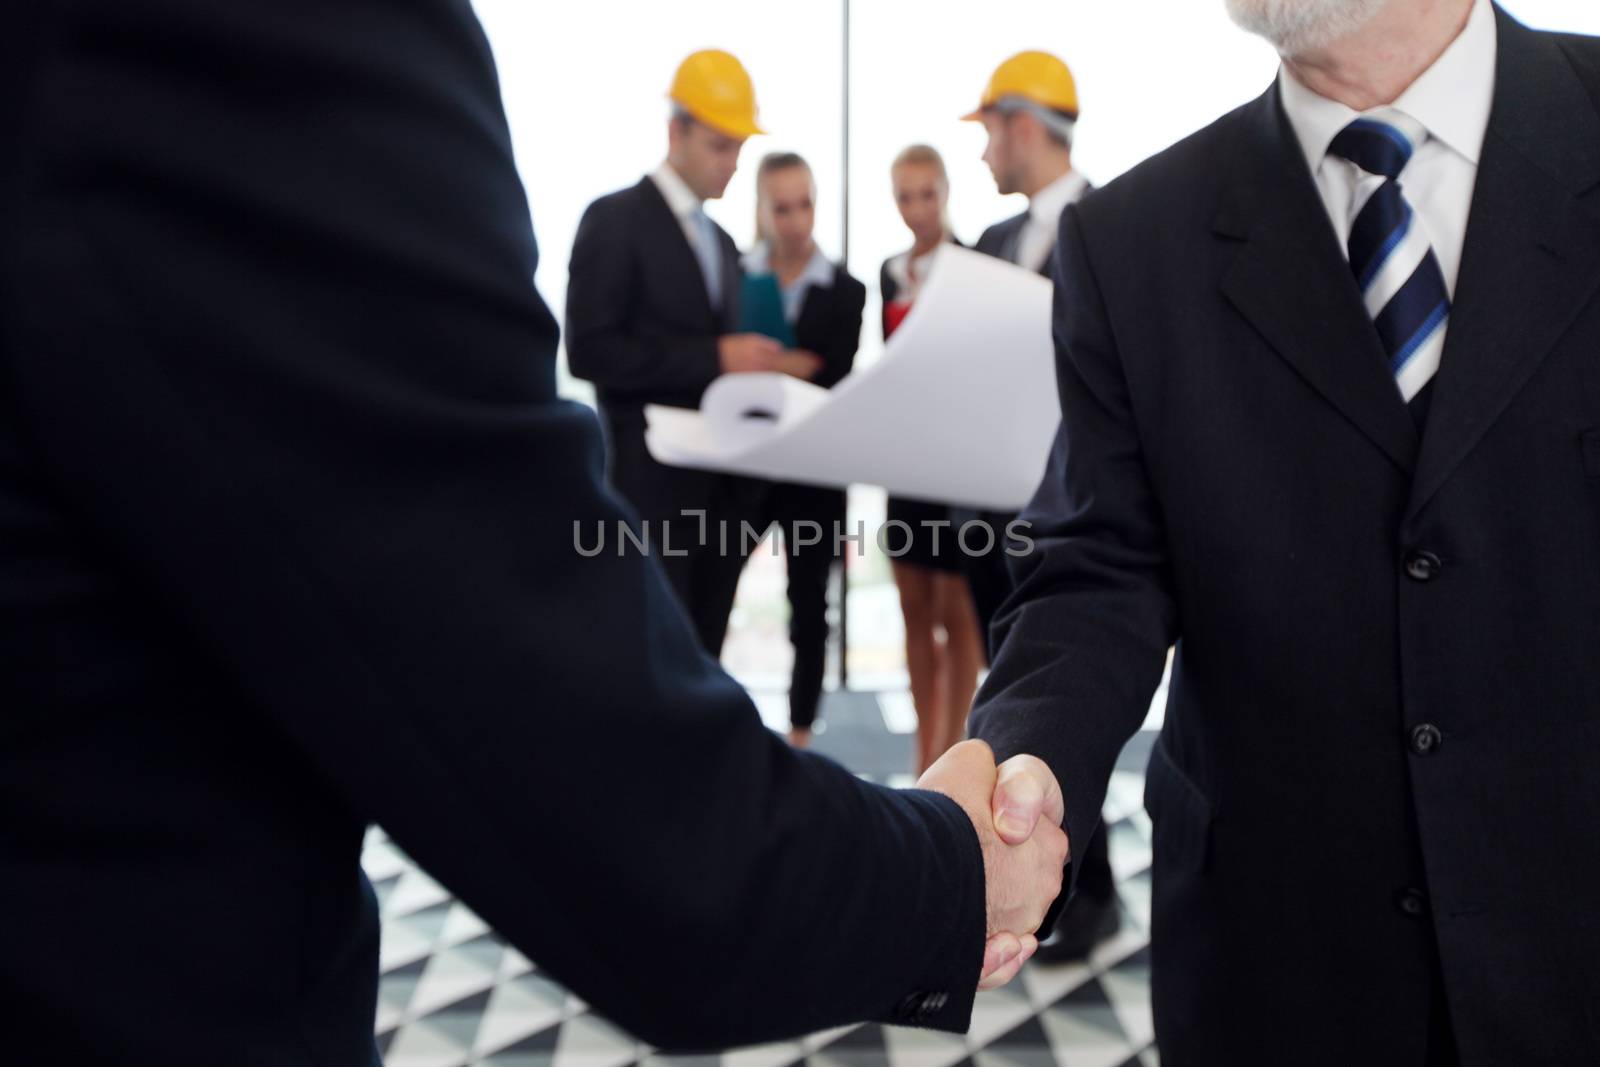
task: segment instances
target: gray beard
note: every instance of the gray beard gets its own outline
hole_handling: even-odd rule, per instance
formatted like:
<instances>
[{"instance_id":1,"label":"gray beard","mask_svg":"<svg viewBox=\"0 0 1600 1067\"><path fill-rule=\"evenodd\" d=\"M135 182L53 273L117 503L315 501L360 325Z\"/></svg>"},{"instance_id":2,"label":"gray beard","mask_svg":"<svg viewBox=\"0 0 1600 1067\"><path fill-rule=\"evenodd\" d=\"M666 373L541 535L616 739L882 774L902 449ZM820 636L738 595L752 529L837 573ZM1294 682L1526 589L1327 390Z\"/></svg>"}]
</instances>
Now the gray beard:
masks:
<instances>
[{"instance_id":1,"label":"gray beard","mask_svg":"<svg viewBox=\"0 0 1600 1067\"><path fill-rule=\"evenodd\" d=\"M1230 17L1243 29L1263 37L1273 44L1282 55L1291 57L1324 48L1366 26L1391 0L1225 0Z\"/></svg>"}]
</instances>

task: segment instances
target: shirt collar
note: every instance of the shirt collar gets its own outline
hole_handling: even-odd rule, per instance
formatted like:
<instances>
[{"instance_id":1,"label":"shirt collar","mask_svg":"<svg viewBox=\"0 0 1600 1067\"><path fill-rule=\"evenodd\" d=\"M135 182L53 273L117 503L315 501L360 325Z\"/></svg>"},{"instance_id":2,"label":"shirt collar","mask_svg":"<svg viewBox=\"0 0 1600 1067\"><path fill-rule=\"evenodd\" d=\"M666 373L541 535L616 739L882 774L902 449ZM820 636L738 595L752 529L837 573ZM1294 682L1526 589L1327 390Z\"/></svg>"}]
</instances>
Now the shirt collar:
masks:
<instances>
[{"instance_id":1,"label":"shirt collar","mask_svg":"<svg viewBox=\"0 0 1600 1067\"><path fill-rule=\"evenodd\" d=\"M1497 50L1497 29L1491 0L1476 0L1466 26L1441 56L1390 106L1421 123L1430 134L1474 165L1478 165L1491 111ZM1318 171L1335 136L1360 114L1340 103L1326 98L1306 87L1284 67L1280 69L1279 82L1283 106L1312 172Z\"/></svg>"},{"instance_id":2,"label":"shirt collar","mask_svg":"<svg viewBox=\"0 0 1600 1067\"><path fill-rule=\"evenodd\" d=\"M834 264L818 247L797 281L801 283L819 287L827 287L832 285L834 278Z\"/></svg>"},{"instance_id":3,"label":"shirt collar","mask_svg":"<svg viewBox=\"0 0 1600 1067\"><path fill-rule=\"evenodd\" d=\"M939 246L914 258L911 250L900 253L888 261L888 270L895 283L903 290L913 283L911 271L913 265L928 260L938 252L944 244L959 243L953 234L947 233Z\"/></svg>"},{"instance_id":4,"label":"shirt collar","mask_svg":"<svg viewBox=\"0 0 1600 1067\"><path fill-rule=\"evenodd\" d=\"M1075 170L1069 170L1036 193L1029 201L1029 215L1035 221L1051 227L1056 226L1065 208L1076 200L1087 186L1087 180Z\"/></svg>"},{"instance_id":5,"label":"shirt collar","mask_svg":"<svg viewBox=\"0 0 1600 1067\"><path fill-rule=\"evenodd\" d=\"M799 276L791 284L795 286L814 285L820 287L832 286L834 278L834 264L818 247L814 252ZM742 257L742 266L748 274L770 273L770 249L767 242L761 242Z\"/></svg>"},{"instance_id":6,"label":"shirt collar","mask_svg":"<svg viewBox=\"0 0 1600 1067\"><path fill-rule=\"evenodd\" d=\"M668 162L663 161L650 176L675 216L681 220L689 218L702 210L703 204L688 185Z\"/></svg>"}]
</instances>

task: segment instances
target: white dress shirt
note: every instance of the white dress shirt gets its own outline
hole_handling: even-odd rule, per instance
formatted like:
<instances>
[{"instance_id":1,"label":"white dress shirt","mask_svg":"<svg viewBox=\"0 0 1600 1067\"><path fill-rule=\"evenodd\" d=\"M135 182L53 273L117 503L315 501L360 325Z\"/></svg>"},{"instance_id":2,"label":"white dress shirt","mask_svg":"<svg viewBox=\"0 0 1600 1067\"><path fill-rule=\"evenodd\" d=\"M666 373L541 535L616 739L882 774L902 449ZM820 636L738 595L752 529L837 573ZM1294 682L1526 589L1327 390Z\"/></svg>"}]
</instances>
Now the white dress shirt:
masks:
<instances>
[{"instance_id":1,"label":"white dress shirt","mask_svg":"<svg viewBox=\"0 0 1600 1067\"><path fill-rule=\"evenodd\" d=\"M1059 230L1060 218L1066 207L1081 197L1089 186L1087 180L1075 170L1070 170L1030 197L1028 217L1019 236L1017 247L1017 264L1038 272L1044 267L1055 247Z\"/></svg>"},{"instance_id":2,"label":"white dress shirt","mask_svg":"<svg viewBox=\"0 0 1600 1067\"><path fill-rule=\"evenodd\" d=\"M703 208L703 202L677 173L668 162L663 161L650 176L673 213L677 218L692 250L698 248L699 238L696 216Z\"/></svg>"},{"instance_id":3,"label":"white dress shirt","mask_svg":"<svg viewBox=\"0 0 1600 1067\"><path fill-rule=\"evenodd\" d=\"M944 243L951 243L953 239L947 235L942 244L913 258L911 251L902 252L889 260L887 264L887 272L896 289L895 301L909 304L914 302L931 269L933 260Z\"/></svg>"},{"instance_id":4,"label":"white dress shirt","mask_svg":"<svg viewBox=\"0 0 1600 1067\"><path fill-rule=\"evenodd\" d=\"M1382 122L1388 112L1397 112L1425 128L1428 135L1401 174L1400 185L1432 245L1450 295L1454 298L1473 194L1492 103L1497 51L1497 30L1491 0L1477 0L1464 29L1442 55L1392 105L1363 113ZM1310 91L1285 67L1280 72L1280 91L1286 114L1304 153L1342 247L1346 248L1354 221L1364 204L1386 179L1366 173L1354 163L1327 152L1335 136L1362 113Z\"/></svg>"}]
</instances>

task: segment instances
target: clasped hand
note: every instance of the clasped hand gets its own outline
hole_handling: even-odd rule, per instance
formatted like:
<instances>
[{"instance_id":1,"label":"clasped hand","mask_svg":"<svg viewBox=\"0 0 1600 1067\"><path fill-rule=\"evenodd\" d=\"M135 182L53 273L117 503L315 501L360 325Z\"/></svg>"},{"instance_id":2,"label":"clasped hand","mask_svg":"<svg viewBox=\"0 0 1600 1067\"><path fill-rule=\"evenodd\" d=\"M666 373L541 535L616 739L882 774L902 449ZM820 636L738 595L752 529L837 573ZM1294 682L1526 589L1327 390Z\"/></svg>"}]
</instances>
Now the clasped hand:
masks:
<instances>
[{"instance_id":1,"label":"clasped hand","mask_svg":"<svg viewBox=\"0 0 1600 1067\"><path fill-rule=\"evenodd\" d=\"M1060 894L1070 845L1062 826L1065 808L1058 782L1045 764L1034 756L1016 756L997 767L988 744L969 740L953 747L922 776L917 787L947 794L963 808L976 829L983 855L986 891L986 945L979 990L994 989L1012 980L1037 948L1037 932L1051 903Z\"/></svg>"},{"instance_id":2,"label":"clasped hand","mask_svg":"<svg viewBox=\"0 0 1600 1067\"><path fill-rule=\"evenodd\" d=\"M720 371L727 373L779 372L804 380L811 380L822 369L823 363L820 357L814 353L803 349L786 349L776 341L763 335L751 333L723 335L718 341Z\"/></svg>"}]
</instances>

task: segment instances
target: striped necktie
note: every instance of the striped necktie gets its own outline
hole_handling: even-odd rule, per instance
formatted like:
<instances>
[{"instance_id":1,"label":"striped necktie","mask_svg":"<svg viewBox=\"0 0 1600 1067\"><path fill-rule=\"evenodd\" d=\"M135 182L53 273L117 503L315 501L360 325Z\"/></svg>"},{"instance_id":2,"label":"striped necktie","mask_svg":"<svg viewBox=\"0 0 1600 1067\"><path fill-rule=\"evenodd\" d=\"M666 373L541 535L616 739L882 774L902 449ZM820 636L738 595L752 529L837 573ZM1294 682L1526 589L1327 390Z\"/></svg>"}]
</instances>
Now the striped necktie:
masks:
<instances>
[{"instance_id":1,"label":"striped necktie","mask_svg":"<svg viewBox=\"0 0 1600 1067\"><path fill-rule=\"evenodd\" d=\"M1354 120L1333 139L1329 153L1350 161L1369 174L1386 179L1367 201L1354 220L1348 244L1350 264L1381 339L1400 392L1420 425L1425 417L1430 383L1439 367L1450 310L1450 299L1445 280L1423 225L1404 196L1399 177L1428 133L1406 116L1390 110L1381 121L1367 116Z\"/></svg>"}]
</instances>

